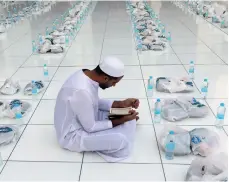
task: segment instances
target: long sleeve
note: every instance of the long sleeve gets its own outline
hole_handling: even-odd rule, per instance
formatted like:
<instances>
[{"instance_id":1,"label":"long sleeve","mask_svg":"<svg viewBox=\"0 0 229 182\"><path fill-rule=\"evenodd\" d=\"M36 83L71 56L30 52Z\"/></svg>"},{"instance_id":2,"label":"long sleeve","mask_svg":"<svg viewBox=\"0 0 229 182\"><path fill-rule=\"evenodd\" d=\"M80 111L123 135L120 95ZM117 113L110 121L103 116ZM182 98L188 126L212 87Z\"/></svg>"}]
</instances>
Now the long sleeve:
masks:
<instances>
[{"instance_id":1,"label":"long sleeve","mask_svg":"<svg viewBox=\"0 0 229 182\"><path fill-rule=\"evenodd\" d=\"M106 99L99 99L99 109L105 111L110 111L110 109L114 101Z\"/></svg>"},{"instance_id":2,"label":"long sleeve","mask_svg":"<svg viewBox=\"0 0 229 182\"><path fill-rule=\"evenodd\" d=\"M95 120L95 115L94 111L93 104L91 97L87 91L81 90L77 91L73 91L72 97L69 98L70 104L73 111L83 128L89 133L105 130L112 128L112 123L110 120L96 121Z\"/></svg>"}]
</instances>

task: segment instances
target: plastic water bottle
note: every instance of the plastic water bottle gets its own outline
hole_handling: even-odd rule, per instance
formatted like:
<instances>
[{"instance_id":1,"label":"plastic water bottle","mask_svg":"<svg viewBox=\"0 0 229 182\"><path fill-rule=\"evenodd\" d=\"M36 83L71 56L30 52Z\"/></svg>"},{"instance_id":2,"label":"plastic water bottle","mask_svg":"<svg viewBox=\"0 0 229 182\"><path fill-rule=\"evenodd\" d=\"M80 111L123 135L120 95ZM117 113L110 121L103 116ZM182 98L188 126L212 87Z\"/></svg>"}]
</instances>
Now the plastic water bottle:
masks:
<instances>
[{"instance_id":1,"label":"plastic water bottle","mask_svg":"<svg viewBox=\"0 0 229 182\"><path fill-rule=\"evenodd\" d=\"M50 35L49 34L49 30L47 26L46 28L46 36Z\"/></svg>"},{"instance_id":2,"label":"plastic water bottle","mask_svg":"<svg viewBox=\"0 0 229 182\"><path fill-rule=\"evenodd\" d=\"M225 20L222 20L221 23L221 28L224 28L225 26Z\"/></svg>"},{"instance_id":3,"label":"plastic water bottle","mask_svg":"<svg viewBox=\"0 0 229 182\"><path fill-rule=\"evenodd\" d=\"M153 95L153 85L154 87L153 82L153 78L151 75L148 80L147 87L147 95L148 97L152 97Z\"/></svg>"},{"instance_id":4,"label":"plastic water bottle","mask_svg":"<svg viewBox=\"0 0 229 182\"><path fill-rule=\"evenodd\" d=\"M42 45L43 43L43 39L41 34L38 34L39 44Z\"/></svg>"},{"instance_id":5,"label":"plastic water bottle","mask_svg":"<svg viewBox=\"0 0 229 182\"><path fill-rule=\"evenodd\" d=\"M21 106L19 105L14 109L16 110L15 115L15 117L17 125L19 125L19 126L24 124L23 117L21 111Z\"/></svg>"},{"instance_id":6,"label":"plastic water bottle","mask_svg":"<svg viewBox=\"0 0 229 182\"><path fill-rule=\"evenodd\" d=\"M67 33L65 36L65 45L68 46L69 46L69 35Z\"/></svg>"},{"instance_id":7,"label":"plastic water bottle","mask_svg":"<svg viewBox=\"0 0 229 182\"><path fill-rule=\"evenodd\" d=\"M174 157L175 144L175 140L174 131L170 131L168 135L167 136L165 146L165 158L168 160L172 160Z\"/></svg>"},{"instance_id":8,"label":"plastic water bottle","mask_svg":"<svg viewBox=\"0 0 229 182\"><path fill-rule=\"evenodd\" d=\"M201 93L204 99L206 99L208 91L208 79L205 78L203 84L201 88Z\"/></svg>"},{"instance_id":9,"label":"plastic water bottle","mask_svg":"<svg viewBox=\"0 0 229 182\"><path fill-rule=\"evenodd\" d=\"M172 33L168 32L167 40L170 42L171 42L171 34Z\"/></svg>"},{"instance_id":10,"label":"plastic water bottle","mask_svg":"<svg viewBox=\"0 0 229 182\"><path fill-rule=\"evenodd\" d=\"M47 81L49 81L49 74L48 69L46 64L44 64L43 69L44 80Z\"/></svg>"},{"instance_id":11,"label":"plastic water bottle","mask_svg":"<svg viewBox=\"0 0 229 182\"><path fill-rule=\"evenodd\" d=\"M33 39L32 44L32 51L34 54L37 50L36 43Z\"/></svg>"},{"instance_id":12,"label":"plastic water bottle","mask_svg":"<svg viewBox=\"0 0 229 182\"><path fill-rule=\"evenodd\" d=\"M162 108L160 99L157 99L156 104L155 102L154 115L154 123L160 123L161 121L161 106Z\"/></svg>"},{"instance_id":13,"label":"plastic water bottle","mask_svg":"<svg viewBox=\"0 0 229 182\"><path fill-rule=\"evenodd\" d=\"M217 113L215 126L218 127L222 127L224 123L225 112L226 110L224 103L220 103L220 105L217 110Z\"/></svg>"},{"instance_id":14,"label":"plastic water bottle","mask_svg":"<svg viewBox=\"0 0 229 182\"><path fill-rule=\"evenodd\" d=\"M34 101L36 98L37 92L37 88L35 82L36 81L32 81L32 100Z\"/></svg>"},{"instance_id":15,"label":"plastic water bottle","mask_svg":"<svg viewBox=\"0 0 229 182\"><path fill-rule=\"evenodd\" d=\"M190 61L189 70L189 75L190 79L194 79L194 74L195 66L193 61Z\"/></svg>"}]
</instances>

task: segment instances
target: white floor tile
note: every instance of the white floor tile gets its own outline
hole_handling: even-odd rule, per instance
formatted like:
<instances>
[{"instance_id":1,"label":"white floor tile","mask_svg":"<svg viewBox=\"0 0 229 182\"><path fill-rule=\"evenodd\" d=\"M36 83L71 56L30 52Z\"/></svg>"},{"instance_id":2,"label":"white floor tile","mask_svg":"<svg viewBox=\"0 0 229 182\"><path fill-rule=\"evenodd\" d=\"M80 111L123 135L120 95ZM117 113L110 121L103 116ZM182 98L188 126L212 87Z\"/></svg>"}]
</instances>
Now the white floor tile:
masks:
<instances>
[{"instance_id":1,"label":"white floor tile","mask_svg":"<svg viewBox=\"0 0 229 182\"><path fill-rule=\"evenodd\" d=\"M62 54L53 55L49 54L44 55L40 54L36 54L38 55L33 55L30 57L29 58L23 65L23 67L31 67L44 66L45 63L48 66L57 66L55 67L59 66L60 63L64 57L64 55Z\"/></svg>"},{"instance_id":2,"label":"white floor tile","mask_svg":"<svg viewBox=\"0 0 229 182\"><path fill-rule=\"evenodd\" d=\"M123 55L113 55L110 54L106 55L101 55L101 57L100 62L101 62L108 56L113 56L121 60L125 65L125 66L134 65L139 65L139 62L137 54Z\"/></svg>"},{"instance_id":3,"label":"white floor tile","mask_svg":"<svg viewBox=\"0 0 229 182\"><path fill-rule=\"evenodd\" d=\"M169 164L165 164L163 165L164 169L167 182L168 181L185 181L187 172L189 167L189 165L179 165Z\"/></svg>"},{"instance_id":4,"label":"white floor tile","mask_svg":"<svg viewBox=\"0 0 229 182\"><path fill-rule=\"evenodd\" d=\"M159 77L187 77L188 75L183 66L181 65L169 65L163 66L165 65L159 66L161 65L157 65L153 66L141 66L144 79L148 79L150 77L148 76L153 76L156 82L156 78Z\"/></svg>"},{"instance_id":5,"label":"white floor tile","mask_svg":"<svg viewBox=\"0 0 229 182\"><path fill-rule=\"evenodd\" d=\"M195 64L224 64L222 60L217 56L213 53L199 53L195 54L179 54L177 55L183 64L189 64L191 60L194 61Z\"/></svg>"},{"instance_id":6,"label":"white floor tile","mask_svg":"<svg viewBox=\"0 0 229 182\"><path fill-rule=\"evenodd\" d=\"M7 66L2 66L0 68L0 81L4 81L12 76L18 69L18 67L13 66L7 67L9 66L5 67ZM2 65L1 62L0 63Z\"/></svg>"},{"instance_id":7,"label":"white floor tile","mask_svg":"<svg viewBox=\"0 0 229 182\"><path fill-rule=\"evenodd\" d=\"M181 64L181 63L175 54L169 54L157 55L147 56L149 55L140 54L139 56L140 64L143 65L159 65L176 64Z\"/></svg>"},{"instance_id":8,"label":"white floor tile","mask_svg":"<svg viewBox=\"0 0 229 182\"><path fill-rule=\"evenodd\" d=\"M179 54L182 53L208 53L212 51L205 45L203 44L198 44L196 45L188 45L184 46L180 45L173 45L172 47L175 53Z\"/></svg>"},{"instance_id":9,"label":"white floor tile","mask_svg":"<svg viewBox=\"0 0 229 182\"><path fill-rule=\"evenodd\" d=\"M73 67L59 67L55 74L53 78L53 80L62 81L64 81L68 79L71 75L80 70L85 69L89 69L91 70L95 68L96 66L96 65L94 66L89 66Z\"/></svg>"},{"instance_id":10,"label":"white floor tile","mask_svg":"<svg viewBox=\"0 0 229 182\"><path fill-rule=\"evenodd\" d=\"M153 126L137 126L135 139L133 151L130 157L127 159L123 161L120 162L122 163L160 163L160 158L156 140ZM84 158L84 162L105 162L104 160L95 153L91 153L87 152L89 153L85 153Z\"/></svg>"},{"instance_id":11,"label":"white floor tile","mask_svg":"<svg viewBox=\"0 0 229 182\"><path fill-rule=\"evenodd\" d=\"M31 68L19 68L19 70L14 74L13 79L23 81L41 80L45 80L44 79L43 67L35 67ZM56 71L57 69L57 67L48 67L49 75L49 79L51 79Z\"/></svg>"},{"instance_id":12,"label":"white floor tile","mask_svg":"<svg viewBox=\"0 0 229 182\"><path fill-rule=\"evenodd\" d=\"M90 163L84 163L83 166L81 176L81 181L127 181L125 180L132 181L164 181L164 177L161 164L108 164L94 163L88 164Z\"/></svg>"},{"instance_id":13,"label":"white floor tile","mask_svg":"<svg viewBox=\"0 0 229 182\"><path fill-rule=\"evenodd\" d=\"M136 54L136 49L135 42L130 38L106 38L104 41L102 53L103 54L107 55L112 54L128 54L132 55Z\"/></svg>"},{"instance_id":14,"label":"white floor tile","mask_svg":"<svg viewBox=\"0 0 229 182\"><path fill-rule=\"evenodd\" d=\"M67 163L45 162L17 162L11 161L6 163L6 165L1 175L0 176L0 180L3 181L9 181L7 180L14 181L34 181L32 180L41 181L57 181L61 180L66 181L70 180L73 181L78 181L80 173L81 164L79 163Z\"/></svg>"},{"instance_id":15,"label":"white floor tile","mask_svg":"<svg viewBox=\"0 0 229 182\"><path fill-rule=\"evenodd\" d=\"M89 55L79 55L76 57L72 57L72 55L67 53L65 57L64 58L63 63L62 61L61 66L82 66L93 65L97 65L99 64L100 56L98 55L99 56Z\"/></svg>"},{"instance_id":16,"label":"white floor tile","mask_svg":"<svg viewBox=\"0 0 229 182\"><path fill-rule=\"evenodd\" d=\"M54 100L41 100L41 101L37 107L37 108L32 117L29 123L30 124L54 124L54 110L56 101Z\"/></svg>"},{"instance_id":17,"label":"white floor tile","mask_svg":"<svg viewBox=\"0 0 229 182\"><path fill-rule=\"evenodd\" d=\"M1 68L2 68L6 67L4 68L16 67L18 68L19 67L26 61L27 57L17 57L19 56L15 57L13 57L9 56L11 57L5 56L5 57L0 55L0 60Z\"/></svg>"},{"instance_id":18,"label":"white floor tile","mask_svg":"<svg viewBox=\"0 0 229 182\"><path fill-rule=\"evenodd\" d=\"M228 126L225 126L223 127L226 133L228 134Z\"/></svg>"},{"instance_id":19,"label":"white floor tile","mask_svg":"<svg viewBox=\"0 0 229 182\"><path fill-rule=\"evenodd\" d=\"M146 98L146 92L145 94L144 84L142 80L122 80L118 83L117 83L115 87L109 88L105 90L99 90L99 96L102 98Z\"/></svg>"},{"instance_id":20,"label":"white floor tile","mask_svg":"<svg viewBox=\"0 0 229 182\"><path fill-rule=\"evenodd\" d=\"M0 147L0 151L2 159L2 160L6 160L4 161L8 160L8 159L14 148L17 142L18 141L14 141L9 144L7 145L1 145ZM25 128L25 126L21 126L19 129L19 137L20 137L22 133ZM0 172L1 170L1 165L0 167Z\"/></svg>"},{"instance_id":21,"label":"white floor tile","mask_svg":"<svg viewBox=\"0 0 229 182\"><path fill-rule=\"evenodd\" d=\"M28 125L24 133L19 141L10 158L10 160L36 161L50 161L81 162L82 160L82 154L75 152L71 152L67 150L63 149L58 145L55 130L53 125Z\"/></svg>"},{"instance_id":22,"label":"white floor tile","mask_svg":"<svg viewBox=\"0 0 229 182\"><path fill-rule=\"evenodd\" d=\"M63 85L64 81L52 81L46 91L43 97L43 99L56 99L60 89L61 89L62 85Z\"/></svg>"}]
</instances>

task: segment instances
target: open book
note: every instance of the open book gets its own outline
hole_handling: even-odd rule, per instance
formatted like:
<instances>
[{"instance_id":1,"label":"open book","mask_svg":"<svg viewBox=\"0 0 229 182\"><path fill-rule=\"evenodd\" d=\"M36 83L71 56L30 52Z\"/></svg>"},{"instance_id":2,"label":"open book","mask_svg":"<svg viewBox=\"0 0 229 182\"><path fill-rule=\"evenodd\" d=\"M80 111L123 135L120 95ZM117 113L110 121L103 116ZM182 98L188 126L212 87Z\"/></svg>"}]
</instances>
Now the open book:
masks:
<instances>
[{"instance_id":1,"label":"open book","mask_svg":"<svg viewBox=\"0 0 229 182\"><path fill-rule=\"evenodd\" d=\"M129 115L130 114L129 111L133 108L129 107L125 107L127 108L111 108L110 111L110 115L109 113L110 116L119 115L124 116L125 115Z\"/></svg>"}]
</instances>

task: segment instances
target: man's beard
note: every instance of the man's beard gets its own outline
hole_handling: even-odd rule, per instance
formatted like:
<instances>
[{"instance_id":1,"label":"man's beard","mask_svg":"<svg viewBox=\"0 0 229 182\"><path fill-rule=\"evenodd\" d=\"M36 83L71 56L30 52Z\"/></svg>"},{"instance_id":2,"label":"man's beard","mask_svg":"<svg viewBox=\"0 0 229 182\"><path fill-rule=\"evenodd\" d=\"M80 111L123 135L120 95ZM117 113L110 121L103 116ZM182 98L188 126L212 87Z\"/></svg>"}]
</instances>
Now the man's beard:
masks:
<instances>
[{"instance_id":1,"label":"man's beard","mask_svg":"<svg viewBox=\"0 0 229 182\"><path fill-rule=\"evenodd\" d=\"M99 84L99 87L104 90L110 87L106 84Z\"/></svg>"}]
</instances>

